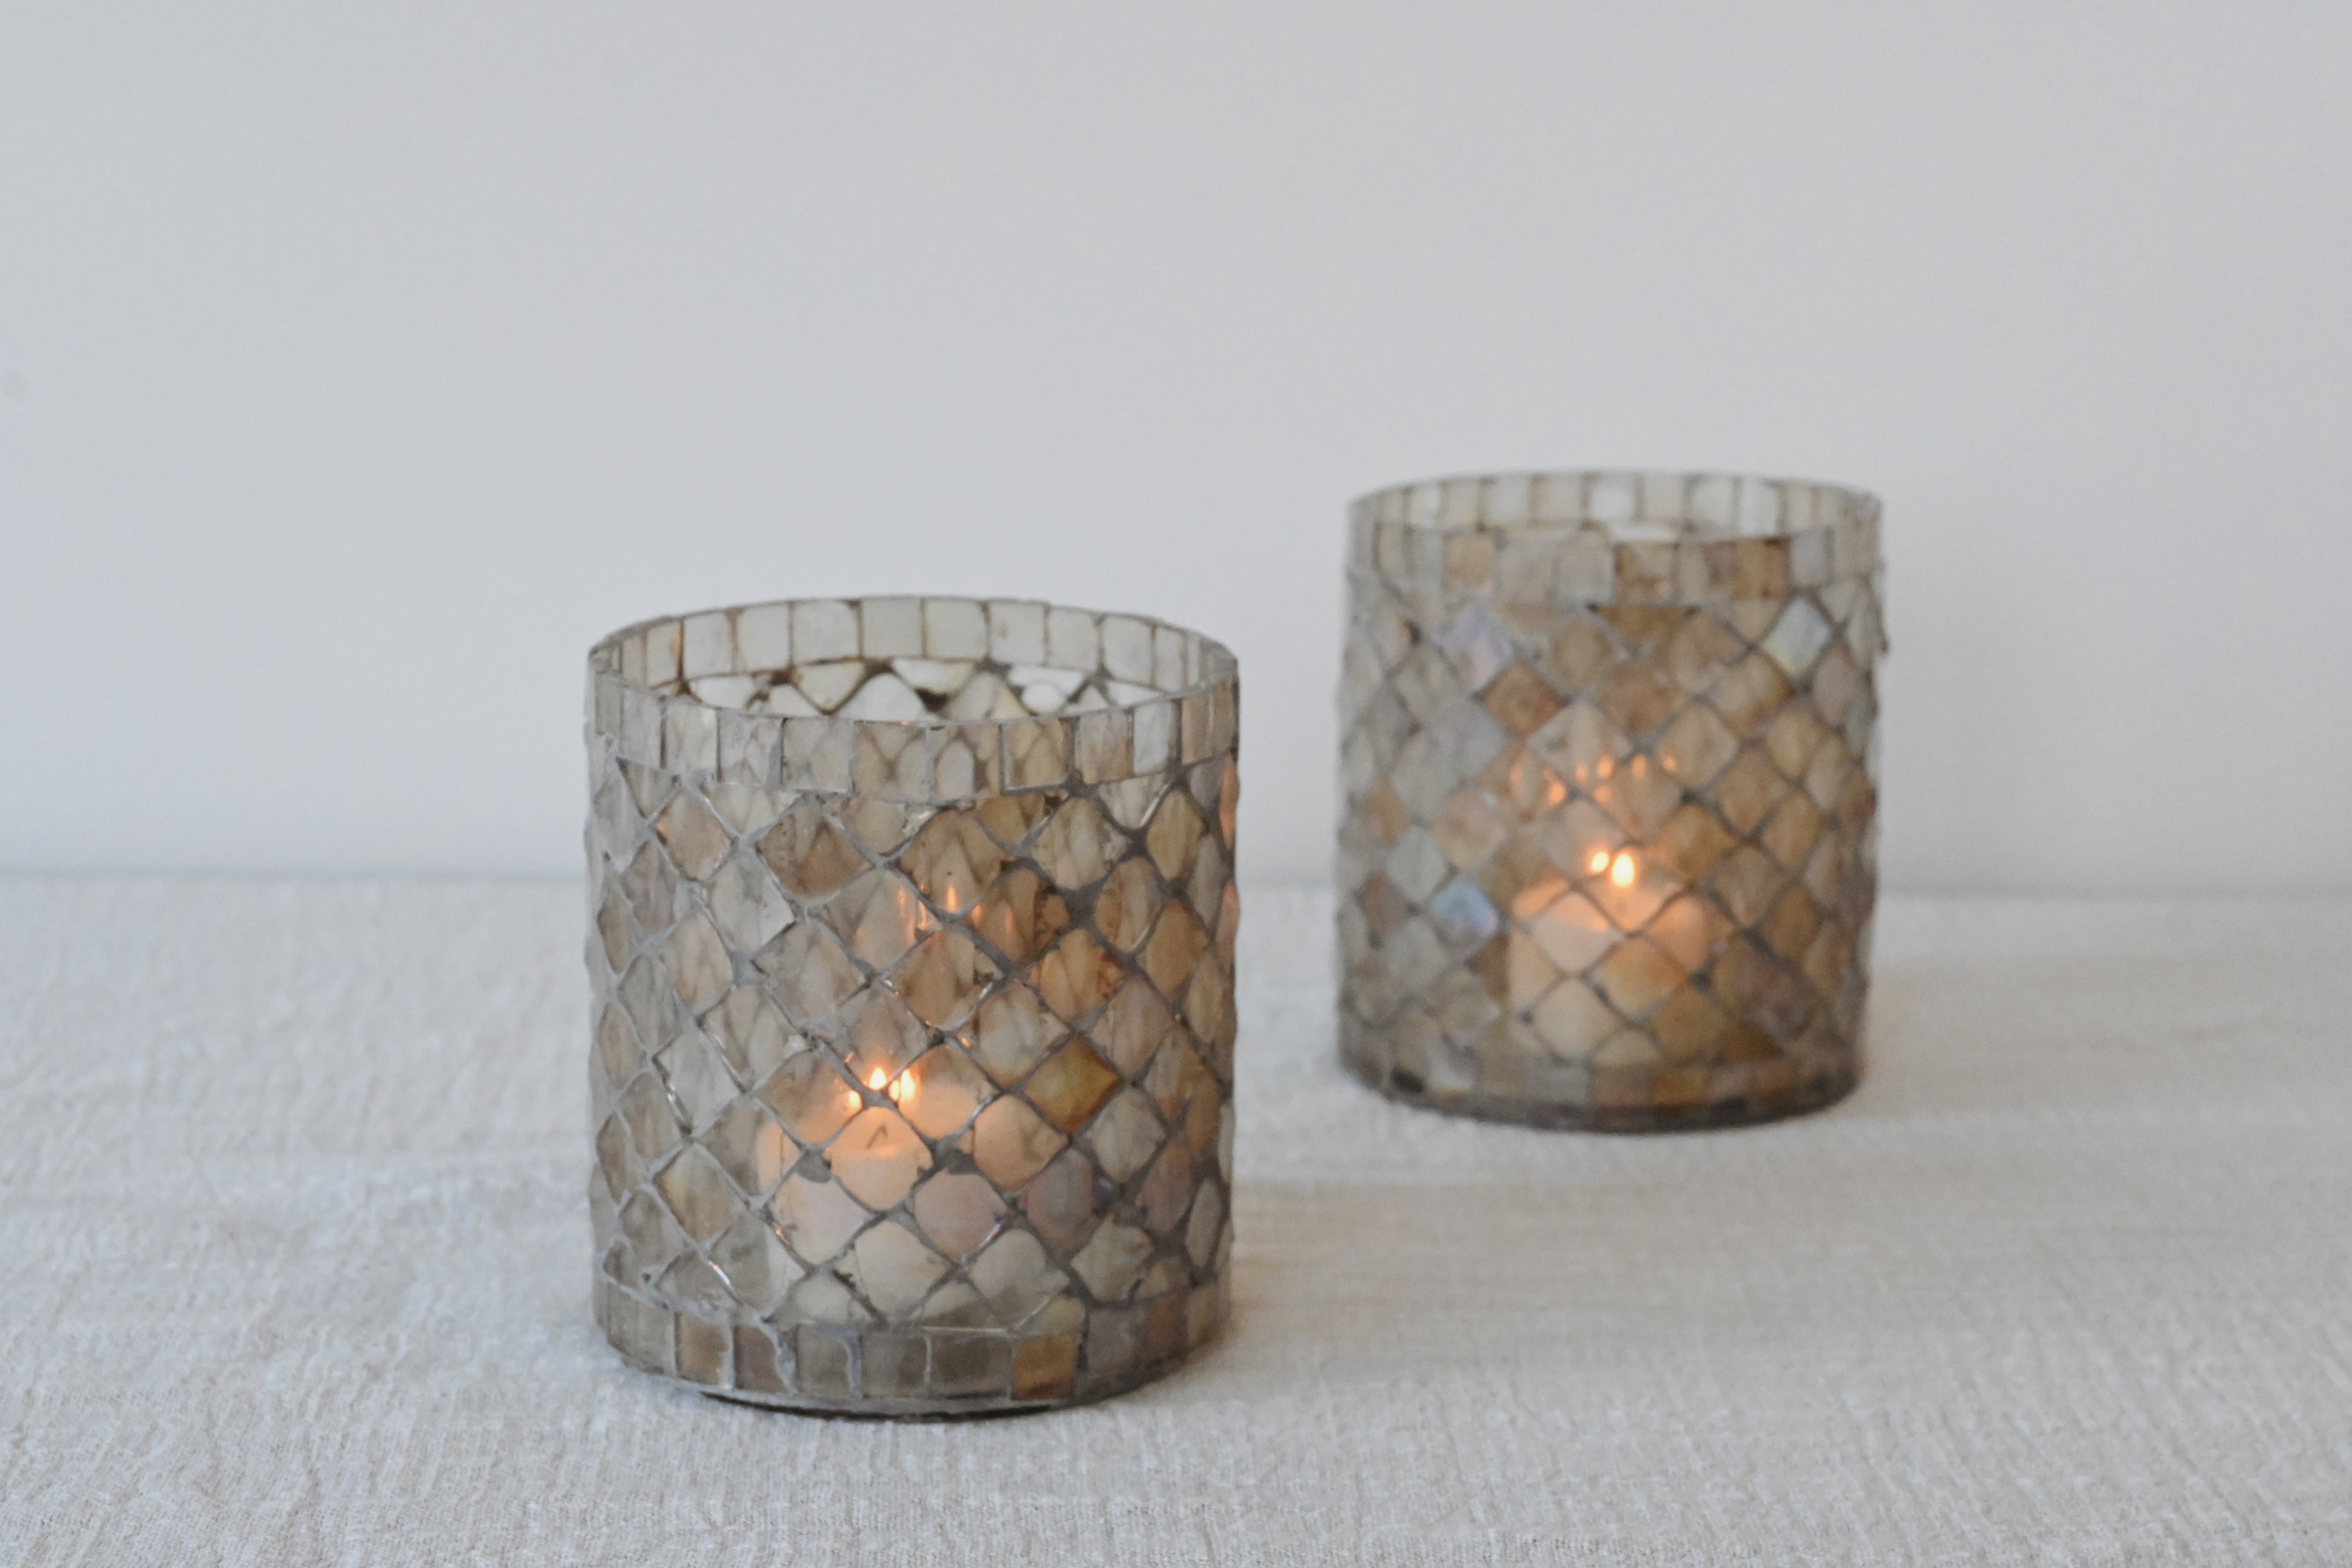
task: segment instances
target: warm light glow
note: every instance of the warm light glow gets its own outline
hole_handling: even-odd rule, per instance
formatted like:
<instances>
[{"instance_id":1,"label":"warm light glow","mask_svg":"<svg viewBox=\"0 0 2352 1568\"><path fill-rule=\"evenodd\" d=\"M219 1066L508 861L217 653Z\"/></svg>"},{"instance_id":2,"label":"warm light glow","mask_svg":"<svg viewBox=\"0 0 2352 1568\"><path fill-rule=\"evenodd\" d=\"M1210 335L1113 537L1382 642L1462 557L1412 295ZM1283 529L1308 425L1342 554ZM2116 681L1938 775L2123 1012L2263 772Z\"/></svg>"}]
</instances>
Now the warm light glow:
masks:
<instances>
[{"instance_id":1,"label":"warm light glow","mask_svg":"<svg viewBox=\"0 0 2352 1568\"><path fill-rule=\"evenodd\" d=\"M903 1108L911 1104L916 1095L918 1086L909 1074L902 1073L889 1084L888 1094L894 1103Z\"/></svg>"},{"instance_id":2,"label":"warm light glow","mask_svg":"<svg viewBox=\"0 0 2352 1568\"><path fill-rule=\"evenodd\" d=\"M844 1094L844 1105L845 1110L855 1111L862 1103L860 1096L853 1089L845 1089Z\"/></svg>"},{"instance_id":3,"label":"warm light glow","mask_svg":"<svg viewBox=\"0 0 2352 1568\"><path fill-rule=\"evenodd\" d=\"M1631 888L1637 878L1637 865L1631 852L1620 851L1609 867L1610 880L1614 887L1622 889Z\"/></svg>"},{"instance_id":4,"label":"warm light glow","mask_svg":"<svg viewBox=\"0 0 2352 1568\"><path fill-rule=\"evenodd\" d=\"M881 1090L888 1079L887 1071L877 1066L870 1074L867 1082L868 1089Z\"/></svg>"},{"instance_id":5,"label":"warm light glow","mask_svg":"<svg viewBox=\"0 0 2352 1568\"><path fill-rule=\"evenodd\" d=\"M1588 864L1588 872L1592 875L1600 875L1608 870L1611 860L1611 853L1604 847L1594 851Z\"/></svg>"}]
</instances>

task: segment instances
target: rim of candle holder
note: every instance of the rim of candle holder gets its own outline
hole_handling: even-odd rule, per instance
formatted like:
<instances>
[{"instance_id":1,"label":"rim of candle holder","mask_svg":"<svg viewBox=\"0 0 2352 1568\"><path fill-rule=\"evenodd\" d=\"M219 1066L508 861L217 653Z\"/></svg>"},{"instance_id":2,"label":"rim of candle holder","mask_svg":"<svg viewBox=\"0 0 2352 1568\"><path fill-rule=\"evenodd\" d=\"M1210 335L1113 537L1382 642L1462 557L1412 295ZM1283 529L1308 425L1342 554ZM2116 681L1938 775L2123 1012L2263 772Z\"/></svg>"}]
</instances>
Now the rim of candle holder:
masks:
<instances>
[{"instance_id":1,"label":"rim of candle holder","mask_svg":"<svg viewBox=\"0 0 2352 1568\"><path fill-rule=\"evenodd\" d=\"M1882 502L1871 490L1822 481L1721 471L1563 468L1455 475L1388 485L1361 496L1349 504L1350 564L1385 576L1409 593L1528 602L1691 605L1780 596L1877 572Z\"/></svg>"},{"instance_id":2,"label":"rim of candle holder","mask_svg":"<svg viewBox=\"0 0 2352 1568\"><path fill-rule=\"evenodd\" d=\"M887 595L767 600L647 618L608 634L589 649L590 707L596 730L614 737L623 760L677 773L706 768L725 781L934 805L1145 777L1237 749L1238 659L1223 642L1153 616L1102 611L1026 598ZM1052 670L1097 684L1103 701L1095 707L966 719L935 711L903 717L764 712L697 690L698 683L775 677L813 665L861 662L869 667L841 703L901 661ZM869 746L890 760L887 771L860 767ZM958 745L969 755L950 773L944 759ZM908 759L908 739L920 738L926 754Z\"/></svg>"}]
</instances>

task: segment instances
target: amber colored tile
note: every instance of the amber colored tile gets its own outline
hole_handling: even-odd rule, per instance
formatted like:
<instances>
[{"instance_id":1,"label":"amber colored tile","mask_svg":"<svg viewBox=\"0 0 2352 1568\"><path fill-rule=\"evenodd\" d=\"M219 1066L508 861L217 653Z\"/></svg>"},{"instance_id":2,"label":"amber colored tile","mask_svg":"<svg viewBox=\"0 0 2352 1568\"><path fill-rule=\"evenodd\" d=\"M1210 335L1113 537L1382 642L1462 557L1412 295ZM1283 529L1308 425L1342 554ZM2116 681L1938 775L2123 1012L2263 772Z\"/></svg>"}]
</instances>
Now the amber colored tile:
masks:
<instances>
[{"instance_id":1,"label":"amber colored tile","mask_svg":"<svg viewBox=\"0 0 2352 1568\"><path fill-rule=\"evenodd\" d=\"M1558 690L1572 694L1589 689L1619 657L1616 644L1600 618L1580 616L1560 627L1549 637L1541 662L1542 671Z\"/></svg>"},{"instance_id":2,"label":"amber colored tile","mask_svg":"<svg viewBox=\"0 0 2352 1568\"><path fill-rule=\"evenodd\" d=\"M1164 996L1178 997L1207 946L1206 938L1195 919L1180 904L1171 904L1163 913L1140 957L1141 968Z\"/></svg>"},{"instance_id":3,"label":"amber colored tile","mask_svg":"<svg viewBox=\"0 0 2352 1568\"><path fill-rule=\"evenodd\" d=\"M1762 753L1750 746L1706 790L1706 795L1720 816L1734 829L1742 834L1753 834L1791 787Z\"/></svg>"},{"instance_id":4,"label":"amber colored tile","mask_svg":"<svg viewBox=\"0 0 2352 1568\"><path fill-rule=\"evenodd\" d=\"M1561 704L1543 680L1523 664L1515 663L1490 683L1480 699L1497 721L1514 736L1524 738L1546 722Z\"/></svg>"},{"instance_id":5,"label":"amber colored tile","mask_svg":"<svg viewBox=\"0 0 2352 1568\"><path fill-rule=\"evenodd\" d=\"M1359 818L1367 825L1382 846L1393 846L1397 837L1412 822L1411 815L1386 779L1382 778L1375 781L1356 807Z\"/></svg>"},{"instance_id":6,"label":"amber colored tile","mask_svg":"<svg viewBox=\"0 0 2352 1568\"><path fill-rule=\"evenodd\" d=\"M1688 985L1676 989L1648 1020L1647 1028L1666 1059L1677 1063L1698 1061L1711 1056L1734 1029L1733 1022L1698 990Z\"/></svg>"},{"instance_id":7,"label":"amber colored tile","mask_svg":"<svg viewBox=\"0 0 2352 1568\"><path fill-rule=\"evenodd\" d=\"M1032 837L1059 802L1059 797L1049 793L992 796L971 808L972 816L1005 849L1017 852L1025 847Z\"/></svg>"},{"instance_id":8,"label":"amber colored tile","mask_svg":"<svg viewBox=\"0 0 2352 1568\"><path fill-rule=\"evenodd\" d=\"M1028 867L1016 866L997 879L968 916L968 924L975 934L1017 964L1035 959L1070 922L1066 902Z\"/></svg>"},{"instance_id":9,"label":"amber colored tile","mask_svg":"<svg viewBox=\"0 0 2352 1568\"><path fill-rule=\"evenodd\" d=\"M1728 667L1742 656L1747 646L1719 618L1700 610L1686 614L1672 632L1663 638L1655 657L1685 692L1697 693L1723 676Z\"/></svg>"},{"instance_id":10,"label":"amber colored tile","mask_svg":"<svg viewBox=\"0 0 2352 1568\"><path fill-rule=\"evenodd\" d=\"M1033 981L1040 996L1064 1021L1076 1026L1092 1015L1115 992L1122 974L1116 958L1087 931L1080 927L1065 932L1047 954L1034 966ZM1171 906L1170 915L1181 913L1181 909Z\"/></svg>"},{"instance_id":11,"label":"amber colored tile","mask_svg":"<svg viewBox=\"0 0 2352 1568\"><path fill-rule=\"evenodd\" d=\"M1652 842L1651 852L1660 865L1682 879L1694 883L1702 881L1737 845L1739 840L1708 811L1697 804L1685 804L1675 811Z\"/></svg>"},{"instance_id":12,"label":"amber colored tile","mask_svg":"<svg viewBox=\"0 0 2352 1568\"><path fill-rule=\"evenodd\" d=\"M1718 773L1738 755L1740 742L1727 725L1704 704L1694 703L1685 708L1670 723L1656 743L1656 755L1666 771L1688 787L1701 787Z\"/></svg>"},{"instance_id":13,"label":"amber colored tile","mask_svg":"<svg viewBox=\"0 0 2352 1568\"><path fill-rule=\"evenodd\" d=\"M1076 799L1060 807L1035 839L1030 851L1037 865L1060 889L1074 890L1089 886L1101 879L1124 850L1127 838L1089 800Z\"/></svg>"},{"instance_id":14,"label":"amber colored tile","mask_svg":"<svg viewBox=\"0 0 2352 1568\"><path fill-rule=\"evenodd\" d=\"M1757 847L1747 846L1735 852L1716 870L1711 885L1717 898L1736 922L1749 927L1761 921L1789 879L1789 874Z\"/></svg>"},{"instance_id":15,"label":"amber colored tile","mask_svg":"<svg viewBox=\"0 0 2352 1568\"><path fill-rule=\"evenodd\" d=\"M1073 1389L1080 1339L1075 1334L1065 1333L1035 1336L1014 1342L1013 1393L1015 1398L1041 1400L1068 1397Z\"/></svg>"},{"instance_id":16,"label":"amber colored tile","mask_svg":"<svg viewBox=\"0 0 2352 1568\"><path fill-rule=\"evenodd\" d=\"M1637 1018L1662 1001L1687 978L1687 972L1648 941L1636 937L1620 943L1598 965L1593 977L1601 994L1620 1013Z\"/></svg>"},{"instance_id":17,"label":"amber colored tile","mask_svg":"<svg viewBox=\"0 0 2352 1568\"><path fill-rule=\"evenodd\" d=\"M1124 860L1111 875L1095 900L1094 915L1096 927L1107 942L1122 952L1132 952L1144 939L1165 898L1165 889L1151 864L1140 856Z\"/></svg>"},{"instance_id":18,"label":"amber colored tile","mask_svg":"<svg viewBox=\"0 0 2352 1568\"><path fill-rule=\"evenodd\" d=\"M1181 879L1186 873L1206 828L1199 809L1182 791L1171 790L1155 813L1145 837L1147 848L1162 876L1171 881Z\"/></svg>"},{"instance_id":19,"label":"amber colored tile","mask_svg":"<svg viewBox=\"0 0 2352 1568\"><path fill-rule=\"evenodd\" d=\"M1636 739L1655 732L1674 717L1682 697L1675 682L1654 663L1647 659L1630 659L1613 668L1595 688L1594 700L1600 709L1622 732Z\"/></svg>"},{"instance_id":20,"label":"amber colored tile","mask_svg":"<svg viewBox=\"0 0 2352 1568\"><path fill-rule=\"evenodd\" d=\"M1759 842L1783 867L1794 872L1803 869L1821 837L1824 824L1822 814L1805 795L1794 792L1777 807L1759 836Z\"/></svg>"},{"instance_id":21,"label":"amber colored tile","mask_svg":"<svg viewBox=\"0 0 2352 1568\"><path fill-rule=\"evenodd\" d=\"M730 1385L730 1355L732 1335L728 1325L710 1322L687 1313L677 1314L677 1366L679 1376L694 1383L722 1387Z\"/></svg>"},{"instance_id":22,"label":"amber colored tile","mask_svg":"<svg viewBox=\"0 0 2352 1568\"><path fill-rule=\"evenodd\" d=\"M1035 1070L1023 1089L1025 1095L1055 1128L1067 1134L1081 1126L1118 1086L1118 1078L1084 1038L1074 1037Z\"/></svg>"},{"instance_id":23,"label":"amber colored tile","mask_svg":"<svg viewBox=\"0 0 2352 1568\"><path fill-rule=\"evenodd\" d=\"M1374 942L1384 944L1411 911L1411 905L1384 874L1376 872L1354 896L1363 911Z\"/></svg>"},{"instance_id":24,"label":"amber colored tile","mask_svg":"<svg viewBox=\"0 0 2352 1568\"><path fill-rule=\"evenodd\" d=\"M1006 853L969 812L948 809L930 819L901 853L899 865L932 905L949 914L961 914L972 909L1005 864Z\"/></svg>"},{"instance_id":25,"label":"amber colored tile","mask_svg":"<svg viewBox=\"0 0 2352 1568\"><path fill-rule=\"evenodd\" d=\"M1151 985L1132 977L1123 984L1088 1031L1095 1044L1118 1071L1130 1074L1142 1068L1167 1033L1173 1017L1168 1004Z\"/></svg>"},{"instance_id":26,"label":"amber colored tile","mask_svg":"<svg viewBox=\"0 0 2352 1568\"><path fill-rule=\"evenodd\" d=\"M794 805L759 842L757 848L761 858L787 891L803 901L826 899L869 868L867 861L813 800L804 799Z\"/></svg>"}]
</instances>

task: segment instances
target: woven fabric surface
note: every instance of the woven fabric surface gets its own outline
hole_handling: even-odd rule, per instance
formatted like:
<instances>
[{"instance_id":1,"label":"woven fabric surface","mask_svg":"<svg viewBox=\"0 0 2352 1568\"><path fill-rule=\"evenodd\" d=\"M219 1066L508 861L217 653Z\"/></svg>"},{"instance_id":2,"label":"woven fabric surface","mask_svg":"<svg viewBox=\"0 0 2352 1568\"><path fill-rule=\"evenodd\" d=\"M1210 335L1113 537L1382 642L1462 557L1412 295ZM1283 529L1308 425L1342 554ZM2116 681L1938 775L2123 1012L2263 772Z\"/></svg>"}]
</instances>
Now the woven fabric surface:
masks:
<instances>
[{"instance_id":1,"label":"woven fabric surface","mask_svg":"<svg viewBox=\"0 0 2352 1568\"><path fill-rule=\"evenodd\" d=\"M1166 1382L1094 1408L927 1426L815 1420L720 1405L625 1369L588 1321L583 923L575 888L530 882L16 879L0 890L0 1562L45 1564L1022 1563L2346 1563L2352 1551L2352 901L1888 901L1880 921L1871 1064L1859 1092L1823 1115L1745 1131L1622 1139L1481 1126L1390 1106L1344 1077L1333 1058L1328 894L1256 889L1243 922L1235 1319L1223 1340Z\"/></svg>"}]
</instances>

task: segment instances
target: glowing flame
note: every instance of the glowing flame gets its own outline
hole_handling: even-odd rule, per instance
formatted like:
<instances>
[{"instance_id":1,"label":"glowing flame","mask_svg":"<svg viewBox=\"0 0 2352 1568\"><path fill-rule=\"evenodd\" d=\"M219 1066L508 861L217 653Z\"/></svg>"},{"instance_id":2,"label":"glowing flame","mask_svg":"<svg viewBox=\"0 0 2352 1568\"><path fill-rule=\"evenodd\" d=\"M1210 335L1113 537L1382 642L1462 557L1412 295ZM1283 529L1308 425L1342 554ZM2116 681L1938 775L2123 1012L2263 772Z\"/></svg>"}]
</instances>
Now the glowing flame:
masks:
<instances>
[{"instance_id":1,"label":"glowing flame","mask_svg":"<svg viewBox=\"0 0 2352 1568\"><path fill-rule=\"evenodd\" d=\"M1637 865L1631 852L1620 851L1609 866L1609 877L1612 885L1620 889L1630 889L1637 879Z\"/></svg>"},{"instance_id":2,"label":"glowing flame","mask_svg":"<svg viewBox=\"0 0 2352 1568\"><path fill-rule=\"evenodd\" d=\"M1597 876L1608 870L1611 860L1611 853L1604 847L1594 851L1588 863L1588 873Z\"/></svg>"},{"instance_id":3,"label":"glowing flame","mask_svg":"<svg viewBox=\"0 0 2352 1568\"><path fill-rule=\"evenodd\" d=\"M904 1107L911 1104L917 1094L919 1086L909 1073L902 1072L894 1078L885 1067L877 1066L869 1071L865 1081L867 1090L886 1093L892 1103ZM858 1097L853 1092L851 1099L855 1101Z\"/></svg>"}]
</instances>

